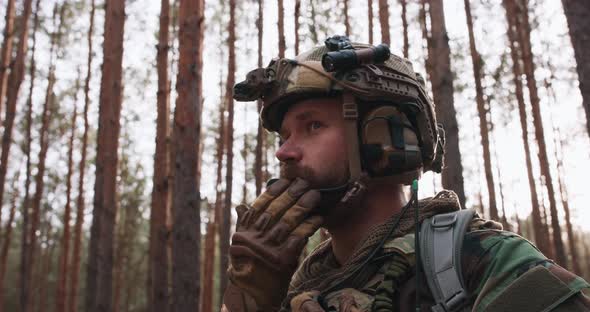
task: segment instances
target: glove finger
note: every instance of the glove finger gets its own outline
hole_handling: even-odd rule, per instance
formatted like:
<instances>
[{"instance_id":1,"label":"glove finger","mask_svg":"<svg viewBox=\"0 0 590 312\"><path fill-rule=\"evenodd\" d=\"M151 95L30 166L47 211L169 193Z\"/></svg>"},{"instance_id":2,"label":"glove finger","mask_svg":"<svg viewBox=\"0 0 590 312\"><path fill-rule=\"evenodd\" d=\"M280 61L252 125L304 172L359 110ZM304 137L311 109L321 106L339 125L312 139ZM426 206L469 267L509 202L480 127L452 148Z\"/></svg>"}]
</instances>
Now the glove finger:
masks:
<instances>
[{"instance_id":1,"label":"glove finger","mask_svg":"<svg viewBox=\"0 0 590 312\"><path fill-rule=\"evenodd\" d=\"M286 211L282 217L272 228L267 235L268 239L278 244L286 239L289 234L296 228L319 203L321 199L321 196L319 192L315 190L310 190L303 195L297 202L297 203Z\"/></svg>"},{"instance_id":2,"label":"glove finger","mask_svg":"<svg viewBox=\"0 0 590 312\"><path fill-rule=\"evenodd\" d=\"M243 204L241 204L235 207L235 208L237 215L237 221L236 223L238 227L240 226L242 221L243 221L244 216L249 209L247 205Z\"/></svg>"},{"instance_id":3,"label":"glove finger","mask_svg":"<svg viewBox=\"0 0 590 312\"><path fill-rule=\"evenodd\" d=\"M254 226L258 231L263 231L277 222L287 209L291 208L296 202L298 198L304 194L308 190L309 184L305 180L297 178L289 187L289 188L278 197L270 203L269 207L260 215Z\"/></svg>"},{"instance_id":4,"label":"glove finger","mask_svg":"<svg viewBox=\"0 0 590 312\"><path fill-rule=\"evenodd\" d=\"M279 179L267 188L266 191L256 198L251 207L250 213L247 215L243 221L244 226L248 227L256 221L258 217L268 206L275 198L284 192L291 183L288 179Z\"/></svg>"},{"instance_id":5,"label":"glove finger","mask_svg":"<svg viewBox=\"0 0 590 312\"><path fill-rule=\"evenodd\" d=\"M323 223L324 219L321 215L314 215L304 220L301 224L294 229L290 236L293 236L303 238L307 238L311 236L320 228Z\"/></svg>"}]
</instances>

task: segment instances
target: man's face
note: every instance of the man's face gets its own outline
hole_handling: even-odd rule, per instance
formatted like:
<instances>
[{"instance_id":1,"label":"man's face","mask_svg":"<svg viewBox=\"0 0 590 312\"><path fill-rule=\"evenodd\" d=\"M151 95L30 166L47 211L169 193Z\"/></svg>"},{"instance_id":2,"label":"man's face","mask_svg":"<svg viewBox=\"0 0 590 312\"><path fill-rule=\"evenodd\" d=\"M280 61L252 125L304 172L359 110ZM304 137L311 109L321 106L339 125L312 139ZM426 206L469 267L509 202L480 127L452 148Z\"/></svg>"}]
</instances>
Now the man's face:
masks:
<instances>
[{"instance_id":1,"label":"man's face","mask_svg":"<svg viewBox=\"0 0 590 312\"><path fill-rule=\"evenodd\" d=\"M348 163L344 125L344 121L342 115L340 98L318 98L301 101L293 105L284 116L279 133L281 140L281 145L275 155L281 163L281 177L289 179L300 177L308 181L313 188L325 188L338 186L348 181Z\"/></svg>"}]
</instances>

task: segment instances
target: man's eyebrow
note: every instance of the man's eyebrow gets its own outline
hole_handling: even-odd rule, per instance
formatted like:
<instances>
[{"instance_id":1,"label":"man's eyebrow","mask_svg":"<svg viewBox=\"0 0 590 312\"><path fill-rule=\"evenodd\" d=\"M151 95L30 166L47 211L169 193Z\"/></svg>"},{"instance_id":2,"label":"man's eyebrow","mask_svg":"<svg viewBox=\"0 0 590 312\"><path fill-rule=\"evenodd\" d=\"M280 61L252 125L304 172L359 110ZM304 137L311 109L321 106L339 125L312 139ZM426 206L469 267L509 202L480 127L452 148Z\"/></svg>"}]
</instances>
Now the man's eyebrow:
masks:
<instances>
[{"instance_id":1,"label":"man's eyebrow","mask_svg":"<svg viewBox=\"0 0 590 312\"><path fill-rule=\"evenodd\" d=\"M319 110L314 109L310 109L297 114L294 118L298 121L305 121L310 119L318 114L319 114ZM283 137L285 132L282 127L278 132L279 134L279 136Z\"/></svg>"}]
</instances>

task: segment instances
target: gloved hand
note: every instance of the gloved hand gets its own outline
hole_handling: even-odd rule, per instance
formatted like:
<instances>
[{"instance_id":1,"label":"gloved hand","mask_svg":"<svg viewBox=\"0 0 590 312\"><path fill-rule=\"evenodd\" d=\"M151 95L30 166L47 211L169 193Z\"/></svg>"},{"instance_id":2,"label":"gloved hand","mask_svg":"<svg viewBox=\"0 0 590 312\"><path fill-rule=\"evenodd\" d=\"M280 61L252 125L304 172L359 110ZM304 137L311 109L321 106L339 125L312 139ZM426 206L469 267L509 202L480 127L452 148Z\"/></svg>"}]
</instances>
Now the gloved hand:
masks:
<instances>
[{"instance_id":1,"label":"gloved hand","mask_svg":"<svg viewBox=\"0 0 590 312\"><path fill-rule=\"evenodd\" d=\"M323 224L323 217L311 214L312 209L320 202L320 192L313 190L309 190L309 184L300 178L292 182L284 179L280 179L269 187L264 193L257 198L251 206L243 205L236 207L238 215L237 229L233 237L229 252L230 258L230 266L228 270L230 282L224 295L224 307L231 312L246 311L275 311L279 309L281 302L286 295L291 278L297 266L298 259L308 239Z\"/></svg>"}]
</instances>

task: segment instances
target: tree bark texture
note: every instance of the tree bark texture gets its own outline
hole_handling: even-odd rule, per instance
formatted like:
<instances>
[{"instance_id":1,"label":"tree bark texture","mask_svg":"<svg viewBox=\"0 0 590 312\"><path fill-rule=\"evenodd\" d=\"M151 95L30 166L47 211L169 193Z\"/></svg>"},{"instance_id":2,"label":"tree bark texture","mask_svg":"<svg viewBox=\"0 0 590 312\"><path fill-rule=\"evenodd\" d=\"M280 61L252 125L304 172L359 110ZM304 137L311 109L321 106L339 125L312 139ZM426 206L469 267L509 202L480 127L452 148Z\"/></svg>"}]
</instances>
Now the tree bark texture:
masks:
<instances>
[{"instance_id":1,"label":"tree bark texture","mask_svg":"<svg viewBox=\"0 0 590 312\"><path fill-rule=\"evenodd\" d=\"M446 30L444 13L442 0L429 0L429 12L431 23L431 32L432 54L428 54L431 61L432 69L431 81L434 100L436 108L437 121L443 124L445 131L446 138L445 153L445 164L442 174L442 184L443 188L453 190L458 196L461 206L465 207L465 198L463 178L463 170L459 145L458 127L453 95L454 91L453 82L453 77L450 65L450 50L448 42L449 39Z\"/></svg>"},{"instance_id":2,"label":"tree bark texture","mask_svg":"<svg viewBox=\"0 0 590 312\"><path fill-rule=\"evenodd\" d=\"M369 44L373 45L373 0L368 0L368 26L369 40Z\"/></svg>"},{"instance_id":3,"label":"tree bark texture","mask_svg":"<svg viewBox=\"0 0 590 312\"><path fill-rule=\"evenodd\" d=\"M69 294L68 309L71 312L78 310L78 289L80 270L80 262L82 255L82 224L84 224L84 212L86 205L84 194L84 184L86 168L86 155L88 144L88 131L90 127L88 120L88 110L90 106L90 79L92 75L92 36L94 32L94 15L96 8L94 0L92 0L90 6L90 24L88 28L88 52L86 68L86 78L84 82L84 110L83 114L84 122L84 133L82 136L82 147L79 167L78 188L78 197L76 200L76 222L74 226L74 237L72 255L72 263Z\"/></svg>"},{"instance_id":4,"label":"tree bark texture","mask_svg":"<svg viewBox=\"0 0 590 312\"><path fill-rule=\"evenodd\" d=\"M201 294L201 311L205 312L214 311L213 306L214 282L214 271L216 227L214 221L210 218L206 228L205 248L204 253L205 257L203 265L203 280Z\"/></svg>"},{"instance_id":5,"label":"tree bark texture","mask_svg":"<svg viewBox=\"0 0 590 312\"><path fill-rule=\"evenodd\" d=\"M117 208L117 189L116 185L117 175L118 151L120 128L120 118L122 99L122 67L123 45L125 14L125 0L110 0L106 7L102 72L99 101L99 115L97 139L96 166L96 174L94 192L94 206L90 237L87 271L86 296L86 312L112 311L113 258L114 238Z\"/></svg>"},{"instance_id":6,"label":"tree bark texture","mask_svg":"<svg viewBox=\"0 0 590 312\"><path fill-rule=\"evenodd\" d=\"M263 163L264 143L266 139L266 133L259 119L257 127L257 134L256 141L254 170L256 193L256 197L261 193L263 181ZM258 0L258 17L257 21L258 39L258 68L263 66L262 54L263 44L263 20L264 16L263 9L264 0ZM299 39L298 35L299 23L299 18L300 0L296 0L295 13L295 51L296 55L299 54ZM262 101L257 99L257 111L260 112L262 108Z\"/></svg>"},{"instance_id":7,"label":"tree bark texture","mask_svg":"<svg viewBox=\"0 0 590 312\"><path fill-rule=\"evenodd\" d=\"M20 86L24 77L25 65L24 60L27 53L28 31L28 22L31 12L32 0L25 0L23 12L21 16L20 35L14 64L8 78L8 84L6 104L6 112L4 122L4 126L2 138L2 150L0 158L0 203L4 202L3 201L4 190L9 158L10 148L12 144L12 134L16 112L16 107ZM2 208L0 204L0 217L2 214Z\"/></svg>"},{"instance_id":8,"label":"tree bark texture","mask_svg":"<svg viewBox=\"0 0 590 312\"><path fill-rule=\"evenodd\" d=\"M92 37L94 29L95 9L95 0L91 0L90 21L87 37L88 46L87 63L87 68L84 89L84 107L83 111L84 129L82 138L81 155L79 166L78 190L76 218L74 228L74 236L73 245L71 275L69 292L68 309L71 312L78 310L78 293L79 277L81 262L82 228L84 221L85 204L84 187L88 137L89 125L88 114L90 103L90 98L89 94L92 69L93 51Z\"/></svg>"},{"instance_id":9,"label":"tree bark texture","mask_svg":"<svg viewBox=\"0 0 590 312\"><path fill-rule=\"evenodd\" d=\"M508 29L507 33L511 50L513 76L513 80L515 87L515 95L517 100L523 141L523 145L525 153L525 159L531 199L533 230L536 245L544 254L548 255L550 251L549 244L549 234L544 231L541 215L537 190L532 167L532 162L528 134L528 125L526 109L526 105L524 99L523 85L521 80L522 72L522 68L521 53L516 32L516 21L513 6L513 2L509 0L503 0L507 15Z\"/></svg>"},{"instance_id":10,"label":"tree bark texture","mask_svg":"<svg viewBox=\"0 0 590 312\"><path fill-rule=\"evenodd\" d=\"M70 265L69 259L71 235L70 223L71 215L71 198L73 166L73 158L74 140L76 132L77 106L77 94L79 90L80 73L78 73L78 78L76 81L74 101L74 109L71 121L71 132L68 149L68 168L66 180L66 201L63 218L63 230L61 242L61 252L59 256L59 263L58 282L56 294L56 312L67 312L67 305L66 305L69 294L67 292L67 288Z\"/></svg>"},{"instance_id":11,"label":"tree bark texture","mask_svg":"<svg viewBox=\"0 0 590 312\"><path fill-rule=\"evenodd\" d=\"M57 31L51 35L50 54L49 52L50 62L48 72L48 82L45 95L45 100L41 117L41 127L39 137L39 143L40 147L38 155L38 168L35 180L35 191L31 205L32 212L31 215L31 226L29 230L30 246L27 258L27 262L26 269L31 270L24 275L30 279L27 283L29 288L25 290L29 295L33 293L33 289L36 285L31 282L33 276L32 272L37 258L36 252L37 246L37 232L39 228L41 216L41 203L44 187L44 180L46 164L46 158L49 142L49 127L52 113L54 112L55 98L53 91L56 78L55 71L56 46L58 46L61 39L61 31L63 24L63 11L66 6L62 6L59 19L60 20ZM54 8L54 24L57 17L57 7ZM29 302L24 311L30 311Z\"/></svg>"},{"instance_id":12,"label":"tree bark texture","mask_svg":"<svg viewBox=\"0 0 590 312\"><path fill-rule=\"evenodd\" d=\"M27 102L26 129L26 139L25 152L27 160L26 162L25 195L23 200L22 211L21 240L21 255L19 272L20 276L20 285L19 304L22 311L26 311L27 303L29 299L29 290L30 271L27 267L28 263L28 257L30 248L30 238L29 234L30 218L30 186L32 173L31 172L31 146L32 136L31 134L33 106L32 100L36 74L35 52L36 48L36 34L39 24L38 16L40 0L37 0L33 22L32 40L31 57L29 69L29 77L30 82Z\"/></svg>"},{"instance_id":13,"label":"tree bark texture","mask_svg":"<svg viewBox=\"0 0 590 312\"><path fill-rule=\"evenodd\" d=\"M402 18L403 36L403 54L405 58L409 58L409 42L407 12L407 0L400 0L400 3L402 7L401 18Z\"/></svg>"},{"instance_id":14,"label":"tree bark texture","mask_svg":"<svg viewBox=\"0 0 590 312\"><path fill-rule=\"evenodd\" d=\"M4 102L4 98L6 94L7 82L7 78L11 60L13 40L14 30L15 1L16 0L8 0L6 8L5 22L4 29L4 36L1 50L0 51L0 115L3 108ZM0 126L2 125L2 121L0 116Z\"/></svg>"},{"instance_id":15,"label":"tree bark texture","mask_svg":"<svg viewBox=\"0 0 590 312\"><path fill-rule=\"evenodd\" d=\"M225 99L227 111L227 120L226 127L227 129L225 142L226 146L226 171L224 204L222 214L220 237L220 257L221 267L223 271L227 270L229 262L228 253L230 237L232 199L233 165L233 134L234 112L233 89L235 82L236 61L235 54L235 43L236 39L235 28L235 12L236 0L230 0L230 18L228 26L229 39L228 40L228 70L226 82ZM227 277L221 280L220 294L224 293L227 282Z\"/></svg>"},{"instance_id":16,"label":"tree bark texture","mask_svg":"<svg viewBox=\"0 0 590 312\"><path fill-rule=\"evenodd\" d=\"M279 58L285 58L286 43L284 31L284 5L283 0L277 0L278 2L278 33L279 39L278 43L279 53ZM231 3L230 5L230 11L231 9ZM230 36L231 38L231 33ZM227 39L230 40L232 39ZM233 84L232 87L233 89Z\"/></svg>"},{"instance_id":17,"label":"tree bark texture","mask_svg":"<svg viewBox=\"0 0 590 312\"><path fill-rule=\"evenodd\" d=\"M199 309L200 234L200 194L197 183L197 167L199 151L201 104L201 94L199 94L197 85L201 79L200 72L198 68L198 50L201 46L199 37L201 24L201 1L181 0L179 10L179 58L176 88L178 95L174 114L173 133L173 143L175 167L174 172L174 192L172 206L173 223L172 228L172 310L182 312L193 312Z\"/></svg>"},{"instance_id":18,"label":"tree bark texture","mask_svg":"<svg viewBox=\"0 0 590 312\"><path fill-rule=\"evenodd\" d=\"M157 59L158 85L157 97L156 146L154 161L154 169L150 224L150 248L149 275L151 290L150 298L152 302L147 306L150 311L160 311L165 312L169 310L168 273L169 262L167 246L169 206L169 161L168 140L170 125L170 106L168 70L169 30L170 20L169 13L170 7L169 0L162 0L160 17L159 42L157 46Z\"/></svg>"},{"instance_id":19,"label":"tree bark texture","mask_svg":"<svg viewBox=\"0 0 590 312\"><path fill-rule=\"evenodd\" d=\"M216 152L217 167L216 168L216 196L214 210L214 218L215 230L218 234L219 242L222 234L221 231L222 227L220 225L222 221L224 199L223 201L224 193L222 189L223 183L223 161L225 154L225 143L226 124L225 117L226 105L225 100L221 97L219 105L219 115L218 138ZM226 269L223 265L223 261L219 261L219 279L222 286L227 276ZM223 296L223 292L218 292L219 299L220 303ZM223 252L220 248L220 257L223 257Z\"/></svg>"},{"instance_id":20,"label":"tree bark texture","mask_svg":"<svg viewBox=\"0 0 590 312\"><path fill-rule=\"evenodd\" d=\"M521 45L523 54L522 55L524 72L526 76L526 81L532 108L533 122L535 129L535 136L539 147L538 156L542 176L545 180L545 185L547 189L551 219L551 225L553 232L553 238L555 250L555 259L557 263L563 266L567 266L567 259L565 253L564 245L561 236L561 227L559 221L555 196L555 191L553 186L552 177L549 167L545 137L541 114L540 101L538 94L535 76L535 65L533 59L530 36L531 32L531 27L529 22L527 1L519 0L516 4L519 41Z\"/></svg>"},{"instance_id":21,"label":"tree bark texture","mask_svg":"<svg viewBox=\"0 0 590 312\"><path fill-rule=\"evenodd\" d=\"M590 18L590 1L568 0L562 0L563 6L569 29L569 32L573 47L577 65L576 67L579 81L579 86L583 100L583 105L586 115L586 126L589 137L590 135L590 55L588 52L590 49Z\"/></svg>"},{"instance_id":22,"label":"tree bark texture","mask_svg":"<svg viewBox=\"0 0 590 312\"><path fill-rule=\"evenodd\" d=\"M300 23L299 19L301 14L301 0L295 0L294 17L294 22L295 44L295 55L299 55L299 48L300 44L299 33ZM260 12L261 6L259 6L259 19L262 19L263 14ZM261 29L263 27L258 27L258 25L257 25L259 33L260 35ZM259 5L263 2L260 0Z\"/></svg>"},{"instance_id":23,"label":"tree bark texture","mask_svg":"<svg viewBox=\"0 0 590 312\"><path fill-rule=\"evenodd\" d=\"M391 41L390 42L390 37L389 14L389 9L388 0L378 0L379 2L379 17L381 29L381 43L384 43L390 45Z\"/></svg>"},{"instance_id":24,"label":"tree bark texture","mask_svg":"<svg viewBox=\"0 0 590 312\"><path fill-rule=\"evenodd\" d=\"M345 30L345 35L348 37L350 37L351 33L351 27L349 17L349 0L342 0L343 2L343 11Z\"/></svg>"},{"instance_id":25,"label":"tree bark texture","mask_svg":"<svg viewBox=\"0 0 590 312\"><path fill-rule=\"evenodd\" d=\"M479 118L479 125L483 152L485 176L488 190L490 218L494 220L499 220L499 216L496 201L496 197L494 179L492 170L488 124L482 84L481 80L483 76L482 70L483 64L481 56L477 50L475 42L475 38L473 28L473 22L469 0L464 0L466 18L468 29L470 50L473 68L476 96L476 101Z\"/></svg>"},{"instance_id":26,"label":"tree bark texture","mask_svg":"<svg viewBox=\"0 0 590 312\"><path fill-rule=\"evenodd\" d=\"M7 267L8 253L12 239L13 223L16 210L18 195L18 189L16 186L18 179L18 174L17 174L13 184L13 188L14 192L12 196L10 207L9 217L4 228L3 238L2 243L2 248L0 254L0 312L4 312L4 279Z\"/></svg>"}]
</instances>

